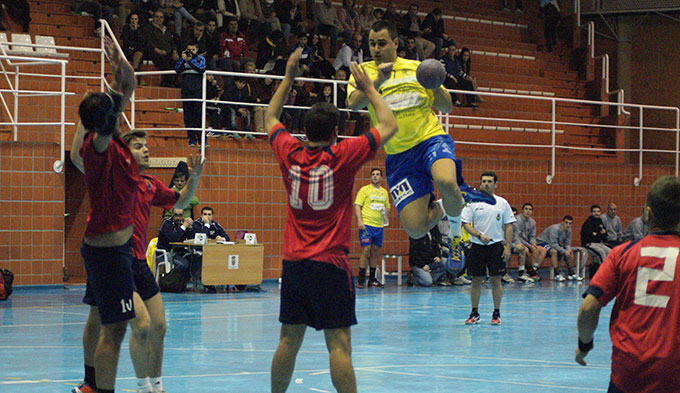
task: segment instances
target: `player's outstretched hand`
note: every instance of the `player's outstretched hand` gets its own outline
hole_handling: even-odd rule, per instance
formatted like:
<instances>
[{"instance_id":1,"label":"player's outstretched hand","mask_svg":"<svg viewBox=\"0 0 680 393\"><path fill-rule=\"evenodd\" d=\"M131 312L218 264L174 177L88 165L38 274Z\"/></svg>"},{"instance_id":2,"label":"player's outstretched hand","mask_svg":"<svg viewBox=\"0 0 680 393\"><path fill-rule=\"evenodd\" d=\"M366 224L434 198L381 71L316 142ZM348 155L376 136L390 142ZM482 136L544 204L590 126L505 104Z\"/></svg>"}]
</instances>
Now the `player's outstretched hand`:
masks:
<instances>
[{"instance_id":1,"label":"player's outstretched hand","mask_svg":"<svg viewBox=\"0 0 680 393\"><path fill-rule=\"evenodd\" d=\"M390 75L392 72L394 64L395 63L392 62L388 63L384 63L379 66L378 67L378 81L381 82L385 80L389 79Z\"/></svg>"},{"instance_id":2,"label":"player's outstretched hand","mask_svg":"<svg viewBox=\"0 0 680 393\"><path fill-rule=\"evenodd\" d=\"M351 73L356 83L351 85L358 90L365 92L373 87L373 82L366 72L362 65L360 65L355 62L351 62L350 67Z\"/></svg>"},{"instance_id":3,"label":"player's outstretched hand","mask_svg":"<svg viewBox=\"0 0 680 393\"><path fill-rule=\"evenodd\" d=\"M285 77L292 79L294 79L302 74L303 67L300 66L299 62L302 52L302 48L298 47L289 57L286 66Z\"/></svg>"},{"instance_id":4,"label":"player's outstretched hand","mask_svg":"<svg viewBox=\"0 0 680 393\"><path fill-rule=\"evenodd\" d=\"M205 161L205 159L198 154L189 156L189 164L188 162L189 169L189 173L190 177L199 177L201 176Z\"/></svg>"},{"instance_id":5,"label":"player's outstretched hand","mask_svg":"<svg viewBox=\"0 0 680 393\"><path fill-rule=\"evenodd\" d=\"M581 352L577 347L575 355L575 361L579 364L583 366L586 366L585 357L587 356L588 352Z\"/></svg>"}]
</instances>

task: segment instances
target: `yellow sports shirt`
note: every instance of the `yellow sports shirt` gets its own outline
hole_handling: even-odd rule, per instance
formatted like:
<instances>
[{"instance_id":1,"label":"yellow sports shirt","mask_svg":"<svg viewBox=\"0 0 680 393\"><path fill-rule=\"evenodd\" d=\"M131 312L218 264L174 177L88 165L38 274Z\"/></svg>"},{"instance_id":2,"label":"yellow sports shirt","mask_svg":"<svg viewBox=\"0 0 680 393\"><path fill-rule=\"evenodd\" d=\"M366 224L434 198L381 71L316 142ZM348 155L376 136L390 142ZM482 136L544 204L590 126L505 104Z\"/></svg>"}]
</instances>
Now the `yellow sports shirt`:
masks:
<instances>
[{"instance_id":1,"label":"yellow sports shirt","mask_svg":"<svg viewBox=\"0 0 680 393\"><path fill-rule=\"evenodd\" d=\"M368 184L360 189L355 199L355 205L360 205L361 209L362 219L365 225L382 228L383 226L382 210L390 208L388 191L380 186L377 190L372 184Z\"/></svg>"},{"instance_id":2,"label":"yellow sports shirt","mask_svg":"<svg viewBox=\"0 0 680 393\"><path fill-rule=\"evenodd\" d=\"M434 96L431 90L426 89L416 80L416 70L421 61L410 60L397 57L390 78L380 86L379 92L392 110L396 118L399 129L395 136L390 139L385 146L386 154L397 154L407 150L436 135L446 134L438 120L432 108L434 101ZM361 63L369 77L374 80L377 78L377 66L375 61ZM347 94L348 98L354 90L354 77L350 76ZM369 105L368 109L373 124L377 123L373 106Z\"/></svg>"}]
</instances>

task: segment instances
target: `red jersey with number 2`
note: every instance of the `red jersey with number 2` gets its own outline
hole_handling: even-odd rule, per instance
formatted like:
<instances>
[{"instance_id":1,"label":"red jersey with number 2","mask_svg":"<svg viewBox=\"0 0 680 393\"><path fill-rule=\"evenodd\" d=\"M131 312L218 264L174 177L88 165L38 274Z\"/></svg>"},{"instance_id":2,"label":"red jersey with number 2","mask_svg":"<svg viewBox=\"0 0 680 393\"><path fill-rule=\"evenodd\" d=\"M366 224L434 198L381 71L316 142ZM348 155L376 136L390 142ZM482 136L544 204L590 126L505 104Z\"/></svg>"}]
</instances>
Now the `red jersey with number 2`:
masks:
<instances>
[{"instance_id":1,"label":"red jersey with number 2","mask_svg":"<svg viewBox=\"0 0 680 393\"><path fill-rule=\"evenodd\" d=\"M308 259L321 262L331 263L349 272L350 268L348 256L351 235L352 205L352 194L355 175L363 164L374 157L380 142L379 133L374 129L357 138L345 139L332 146L311 148L290 135L283 125L279 123L272 128L269 139L282 173L285 186L288 195L287 216L284 233L283 259L293 261Z\"/></svg>"},{"instance_id":2,"label":"red jersey with number 2","mask_svg":"<svg viewBox=\"0 0 680 393\"><path fill-rule=\"evenodd\" d=\"M638 242L624 244L615 248L608 256L591 281L587 294L594 294L603 306L616 297L610 320L610 334L613 346L611 379L617 387L628 393L680 392L680 262L680 233L669 233L649 234Z\"/></svg>"}]
</instances>

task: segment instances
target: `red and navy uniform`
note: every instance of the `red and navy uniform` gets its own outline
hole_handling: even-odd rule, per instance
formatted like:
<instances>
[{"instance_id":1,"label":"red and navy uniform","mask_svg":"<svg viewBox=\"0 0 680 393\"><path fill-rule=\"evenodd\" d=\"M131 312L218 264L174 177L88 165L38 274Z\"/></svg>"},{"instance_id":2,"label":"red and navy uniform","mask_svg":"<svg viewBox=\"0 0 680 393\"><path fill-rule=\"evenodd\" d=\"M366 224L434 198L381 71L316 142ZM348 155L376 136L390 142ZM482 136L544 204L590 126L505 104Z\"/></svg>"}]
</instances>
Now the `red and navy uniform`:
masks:
<instances>
[{"instance_id":1,"label":"red and navy uniform","mask_svg":"<svg viewBox=\"0 0 680 393\"><path fill-rule=\"evenodd\" d=\"M305 324L318 330L327 329L346 328L357 323L355 313L355 296L348 255L353 211L352 194L355 175L363 163L373 158L380 143L380 134L374 129L357 138L343 140L335 145L314 148L305 145L291 135L280 122L271 129L269 140L280 167L288 196L287 217L284 233L280 314L279 321L285 324Z\"/></svg>"},{"instance_id":2,"label":"red and navy uniform","mask_svg":"<svg viewBox=\"0 0 680 393\"><path fill-rule=\"evenodd\" d=\"M678 391L680 384L680 351L677 346L680 335L680 234L676 232L651 233L637 242L626 243L613 249L597 272L584 296L590 294L596 297L603 306L616 297L610 320L610 334L613 346L611 380L616 387L627 393L649 393Z\"/></svg>"},{"instance_id":3,"label":"red and navy uniform","mask_svg":"<svg viewBox=\"0 0 680 393\"><path fill-rule=\"evenodd\" d=\"M179 197L179 193L167 187L157 179L151 176L146 175L142 175L138 184L138 192L137 196L138 200L135 206L134 213L134 231L132 236L133 242L133 253L135 258L141 260L146 260L146 251L147 247L146 236L148 226L151 207L154 206L167 210L172 209Z\"/></svg>"}]
</instances>

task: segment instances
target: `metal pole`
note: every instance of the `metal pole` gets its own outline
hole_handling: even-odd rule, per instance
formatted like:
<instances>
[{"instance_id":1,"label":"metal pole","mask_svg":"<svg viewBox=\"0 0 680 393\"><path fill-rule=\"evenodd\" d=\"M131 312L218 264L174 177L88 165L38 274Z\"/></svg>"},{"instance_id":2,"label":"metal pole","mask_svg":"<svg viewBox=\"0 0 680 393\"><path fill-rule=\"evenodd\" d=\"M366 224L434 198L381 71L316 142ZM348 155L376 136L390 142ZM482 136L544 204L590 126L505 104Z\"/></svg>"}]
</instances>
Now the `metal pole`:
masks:
<instances>
[{"instance_id":1,"label":"metal pole","mask_svg":"<svg viewBox=\"0 0 680 393\"><path fill-rule=\"evenodd\" d=\"M676 145L675 149L676 149L675 172L675 177L679 176L680 153L680 110L676 109L675 108L676 116Z\"/></svg>"},{"instance_id":2,"label":"metal pole","mask_svg":"<svg viewBox=\"0 0 680 393\"><path fill-rule=\"evenodd\" d=\"M17 123L19 122L18 116L18 112L19 102L18 104L19 96L19 76L20 68L17 64L15 72L15 92L13 93L14 97L14 122ZM16 124L13 126L14 134L14 142L18 141L18 127Z\"/></svg>"},{"instance_id":3,"label":"metal pole","mask_svg":"<svg viewBox=\"0 0 680 393\"><path fill-rule=\"evenodd\" d=\"M201 158L203 159L205 156L206 126L206 115L207 83L207 79L204 71L202 79L202 118L201 123L202 127L201 134Z\"/></svg>"},{"instance_id":4,"label":"metal pole","mask_svg":"<svg viewBox=\"0 0 680 393\"><path fill-rule=\"evenodd\" d=\"M634 180L634 184L636 187L640 185L642 178L643 153L643 107L640 107L639 110L640 114L639 125L639 175Z\"/></svg>"},{"instance_id":5,"label":"metal pole","mask_svg":"<svg viewBox=\"0 0 680 393\"><path fill-rule=\"evenodd\" d=\"M551 103L551 112L552 117L551 130L551 174L546 177L546 183L551 184L554 178L555 174L556 147L556 131L555 127L556 115L556 100L552 98Z\"/></svg>"},{"instance_id":6,"label":"metal pole","mask_svg":"<svg viewBox=\"0 0 680 393\"><path fill-rule=\"evenodd\" d=\"M105 78L105 57L104 34L104 29L100 27L100 50L101 48L100 57L100 73L101 77L100 82L100 91L104 92L105 82L104 84ZM103 26L102 19L100 19L100 26Z\"/></svg>"}]
</instances>

